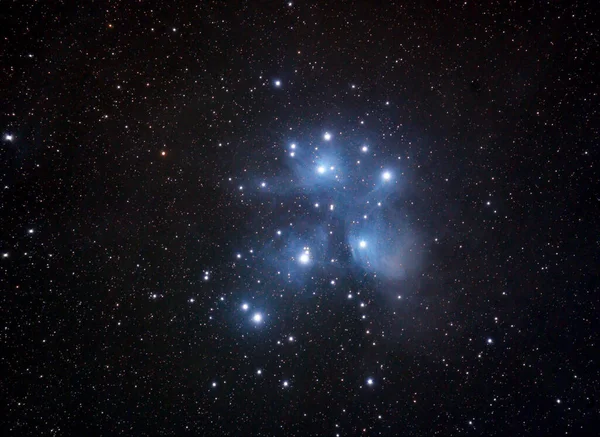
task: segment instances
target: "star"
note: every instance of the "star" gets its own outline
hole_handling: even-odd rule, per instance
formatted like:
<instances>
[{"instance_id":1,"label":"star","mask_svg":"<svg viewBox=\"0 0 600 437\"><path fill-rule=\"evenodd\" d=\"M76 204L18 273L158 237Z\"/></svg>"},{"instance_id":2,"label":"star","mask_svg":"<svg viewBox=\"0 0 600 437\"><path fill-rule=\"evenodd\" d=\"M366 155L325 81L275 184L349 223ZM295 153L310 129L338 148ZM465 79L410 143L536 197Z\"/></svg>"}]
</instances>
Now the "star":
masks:
<instances>
[{"instance_id":1,"label":"star","mask_svg":"<svg viewBox=\"0 0 600 437\"><path fill-rule=\"evenodd\" d=\"M293 142L290 146L291 149L296 149L296 144L294 143Z\"/></svg>"},{"instance_id":2,"label":"star","mask_svg":"<svg viewBox=\"0 0 600 437\"><path fill-rule=\"evenodd\" d=\"M493 342L492 338L488 338L487 340L487 344L493 344Z\"/></svg>"},{"instance_id":3,"label":"star","mask_svg":"<svg viewBox=\"0 0 600 437\"><path fill-rule=\"evenodd\" d=\"M216 387L217 385L217 383L216 382L212 382L212 387Z\"/></svg>"},{"instance_id":4,"label":"star","mask_svg":"<svg viewBox=\"0 0 600 437\"><path fill-rule=\"evenodd\" d=\"M2 256L3 258L7 258L9 257L9 253L5 252L7 253L3 253Z\"/></svg>"},{"instance_id":5,"label":"star","mask_svg":"<svg viewBox=\"0 0 600 437\"><path fill-rule=\"evenodd\" d=\"M275 79L274 84L276 87L280 87L281 86L281 82L280 80L276 80Z\"/></svg>"},{"instance_id":6,"label":"star","mask_svg":"<svg viewBox=\"0 0 600 437\"><path fill-rule=\"evenodd\" d=\"M390 180L392 176L390 172L388 171L387 171L383 173L383 176L382 176L385 181L389 181Z\"/></svg>"},{"instance_id":7,"label":"star","mask_svg":"<svg viewBox=\"0 0 600 437\"><path fill-rule=\"evenodd\" d=\"M34 233L34 229L28 229L28 234L33 234Z\"/></svg>"},{"instance_id":8,"label":"star","mask_svg":"<svg viewBox=\"0 0 600 437\"><path fill-rule=\"evenodd\" d=\"M374 382L372 378L368 378L367 381L367 385L371 386L375 383Z\"/></svg>"},{"instance_id":9,"label":"star","mask_svg":"<svg viewBox=\"0 0 600 437\"><path fill-rule=\"evenodd\" d=\"M362 248L366 248L367 244L366 241L362 240L361 242L360 240L359 247Z\"/></svg>"},{"instance_id":10,"label":"star","mask_svg":"<svg viewBox=\"0 0 600 437\"><path fill-rule=\"evenodd\" d=\"M362 146L361 150L364 154L365 153L368 151L368 148L365 144L364 146Z\"/></svg>"},{"instance_id":11,"label":"star","mask_svg":"<svg viewBox=\"0 0 600 437\"><path fill-rule=\"evenodd\" d=\"M283 381L283 385L284 387L288 387L289 386L289 382L287 381Z\"/></svg>"},{"instance_id":12,"label":"star","mask_svg":"<svg viewBox=\"0 0 600 437\"><path fill-rule=\"evenodd\" d=\"M262 188L266 187L266 183L264 182L262 182L261 185L261 187L264 187Z\"/></svg>"},{"instance_id":13,"label":"star","mask_svg":"<svg viewBox=\"0 0 600 437\"><path fill-rule=\"evenodd\" d=\"M310 253L307 251L305 251L299 258L300 262L303 264L307 264L310 260Z\"/></svg>"},{"instance_id":14,"label":"star","mask_svg":"<svg viewBox=\"0 0 600 437\"><path fill-rule=\"evenodd\" d=\"M256 323L258 323L262 322L263 318L262 314L260 313L255 313L252 318L252 321Z\"/></svg>"},{"instance_id":15,"label":"star","mask_svg":"<svg viewBox=\"0 0 600 437\"><path fill-rule=\"evenodd\" d=\"M11 134L5 134L4 139L9 142L12 142L14 138L15 137Z\"/></svg>"},{"instance_id":16,"label":"star","mask_svg":"<svg viewBox=\"0 0 600 437\"><path fill-rule=\"evenodd\" d=\"M294 337L293 336L289 336L288 339L289 342L293 342L294 341Z\"/></svg>"},{"instance_id":17,"label":"star","mask_svg":"<svg viewBox=\"0 0 600 437\"><path fill-rule=\"evenodd\" d=\"M324 133L323 137L325 141L330 141L332 137L332 136L329 132L325 132L325 135Z\"/></svg>"},{"instance_id":18,"label":"star","mask_svg":"<svg viewBox=\"0 0 600 437\"><path fill-rule=\"evenodd\" d=\"M320 166L317 168L317 172L320 174L324 174L326 172L326 168L324 166Z\"/></svg>"},{"instance_id":19,"label":"star","mask_svg":"<svg viewBox=\"0 0 600 437\"><path fill-rule=\"evenodd\" d=\"M260 369L258 369L256 373L258 374L256 375L261 375L262 374L262 370Z\"/></svg>"},{"instance_id":20,"label":"star","mask_svg":"<svg viewBox=\"0 0 600 437\"><path fill-rule=\"evenodd\" d=\"M247 311L249 309L249 305L247 303L243 303L245 304L241 304L243 305L241 306L243 311Z\"/></svg>"}]
</instances>

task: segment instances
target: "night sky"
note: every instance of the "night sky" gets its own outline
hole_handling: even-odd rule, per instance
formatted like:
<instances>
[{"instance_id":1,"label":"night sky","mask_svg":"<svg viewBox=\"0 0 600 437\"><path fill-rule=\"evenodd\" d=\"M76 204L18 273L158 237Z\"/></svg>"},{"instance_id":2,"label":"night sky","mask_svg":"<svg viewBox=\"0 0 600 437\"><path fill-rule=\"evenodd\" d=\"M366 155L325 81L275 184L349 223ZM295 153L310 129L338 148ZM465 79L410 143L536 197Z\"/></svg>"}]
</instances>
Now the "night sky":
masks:
<instances>
[{"instance_id":1,"label":"night sky","mask_svg":"<svg viewBox=\"0 0 600 437\"><path fill-rule=\"evenodd\" d=\"M64 435L578 435L591 431L599 416L598 305L600 256L598 179L599 107L597 77L598 29L592 6L582 2L431 2L320 1L190 2L110 1L54 2L6 1L2 6L0 150L0 263L3 430L9 434Z\"/></svg>"}]
</instances>

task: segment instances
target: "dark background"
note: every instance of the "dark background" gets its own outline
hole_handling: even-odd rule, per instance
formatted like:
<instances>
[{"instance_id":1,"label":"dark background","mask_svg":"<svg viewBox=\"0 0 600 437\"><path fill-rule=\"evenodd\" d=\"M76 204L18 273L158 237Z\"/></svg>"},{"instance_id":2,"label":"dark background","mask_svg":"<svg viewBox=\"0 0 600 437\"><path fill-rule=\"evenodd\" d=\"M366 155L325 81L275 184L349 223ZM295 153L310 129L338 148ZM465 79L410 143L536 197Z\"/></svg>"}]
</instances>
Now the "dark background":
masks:
<instances>
[{"instance_id":1,"label":"dark background","mask_svg":"<svg viewBox=\"0 0 600 437\"><path fill-rule=\"evenodd\" d=\"M585 2L292 2L78 2L6 2L1 11L0 218L0 259L3 427L10 434L88 434L339 435L541 435L590 432L598 413L598 228L597 150L599 135L597 71L598 29L593 7ZM282 298L258 260L233 270L232 254L262 226L272 228L274 215L265 215L266 207L241 204L236 181L275 177L284 170L275 150L291 127L301 133L333 124L341 130L352 130L358 118L368 120L370 140L382 142L382 155L409 157L411 224L423 243L418 267L399 283L365 284L352 275L341 275L339 289L360 289L369 301L369 323L359 320L357 310L319 280L308 290L292 286ZM273 322L256 331L237 316L238 289L263 278L255 296L271 305ZM297 343L279 346L292 332ZM364 386L367 377L376 379L373 387Z\"/></svg>"}]
</instances>

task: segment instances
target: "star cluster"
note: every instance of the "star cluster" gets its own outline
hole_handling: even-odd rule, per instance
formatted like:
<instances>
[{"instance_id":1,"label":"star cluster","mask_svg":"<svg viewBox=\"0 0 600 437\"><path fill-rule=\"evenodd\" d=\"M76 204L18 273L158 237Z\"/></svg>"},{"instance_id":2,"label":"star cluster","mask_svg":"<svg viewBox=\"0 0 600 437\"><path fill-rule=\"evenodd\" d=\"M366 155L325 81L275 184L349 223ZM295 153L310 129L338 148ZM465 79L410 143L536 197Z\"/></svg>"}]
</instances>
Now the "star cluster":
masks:
<instances>
[{"instance_id":1,"label":"star cluster","mask_svg":"<svg viewBox=\"0 0 600 437\"><path fill-rule=\"evenodd\" d=\"M2 108L0 112L0 258L4 424L7 435L406 435L592 435L599 379L596 362L598 297L597 190L598 98L594 65L598 39L591 7L583 3L402 2L118 2L40 3L10 2L3 7L4 26Z\"/></svg>"}]
</instances>

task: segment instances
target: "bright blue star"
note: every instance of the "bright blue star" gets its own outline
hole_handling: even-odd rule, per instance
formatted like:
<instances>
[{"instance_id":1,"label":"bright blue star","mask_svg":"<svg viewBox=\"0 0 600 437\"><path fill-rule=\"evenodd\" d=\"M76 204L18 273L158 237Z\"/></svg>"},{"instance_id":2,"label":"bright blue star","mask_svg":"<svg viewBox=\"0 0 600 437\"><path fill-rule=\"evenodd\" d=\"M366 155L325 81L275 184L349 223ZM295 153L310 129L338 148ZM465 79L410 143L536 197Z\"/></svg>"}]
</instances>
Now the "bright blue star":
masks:
<instances>
[{"instance_id":1,"label":"bright blue star","mask_svg":"<svg viewBox=\"0 0 600 437\"><path fill-rule=\"evenodd\" d=\"M310 261L310 255L309 251L304 251L304 254L303 252L301 256L300 254L299 261L303 264L308 264Z\"/></svg>"}]
</instances>

